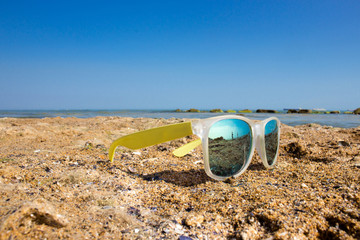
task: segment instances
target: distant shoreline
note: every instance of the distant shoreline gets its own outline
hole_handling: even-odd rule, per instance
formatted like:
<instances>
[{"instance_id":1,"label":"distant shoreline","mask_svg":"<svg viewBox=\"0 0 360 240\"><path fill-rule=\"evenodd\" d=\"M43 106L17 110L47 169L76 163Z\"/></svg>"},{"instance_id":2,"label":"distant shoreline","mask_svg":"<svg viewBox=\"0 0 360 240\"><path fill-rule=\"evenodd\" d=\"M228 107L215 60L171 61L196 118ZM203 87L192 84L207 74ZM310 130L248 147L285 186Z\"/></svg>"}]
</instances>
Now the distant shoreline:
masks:
<instances>
[{"instance_id":1,"label":"distant shoreline","mask_svg":"<svg viewBox=\"0 0 360 240\"><path fill-rule=\"evenodd\" d=\"M46 112L94 112L113 113L118 112L118 113L131 112L173 112L171 113L180 112L192 112L191 109L195 112L205 113L212 112L216 112L219 110L224 113L226 113L229 111L235 111L236 113L240 113L246 111L250 111L254 113L259 110L272 111L279 113L284 113L286 114L288 110L298 110L296 111L305 110L309 110L315 112L325 113L337 111L341 113L347 113L355 111L357 109L319 109L315 108L311 109L299 108L289 108L277 109L259 108L255 109L251 108L247 109L248 108L241 109L233 108L235 109L221 108L210 109L184 108L179 108L177 109L0 109L0 113L10 112L31 112L35 113Z\"/></svg>"},{"instance_id":2,"label":"distant shoreline","mask_svg":"<svg viewBox=\"0 0 360 240\"><path fill-rule=\"evenodd\" d=\"M360 126L360 115L348 114L344 114L341 112L338 114L289 114L283 111L278 111L274 113L241 112L215 112L213 113L208 111L194 112L177 112L174 110L4 110L0 110L0 118L35 118L39 119L59 117L64 118L72 117L79 118L108 117L120 117L168 119L172 118L185 119L200 119L212 117L225 114L242 115L249 118L257 120L261 120L271 116L279 117L280 121L290 126L295 126L313 123L328 126L346 128L351 128Z\"/></svg>"}]
</instances>

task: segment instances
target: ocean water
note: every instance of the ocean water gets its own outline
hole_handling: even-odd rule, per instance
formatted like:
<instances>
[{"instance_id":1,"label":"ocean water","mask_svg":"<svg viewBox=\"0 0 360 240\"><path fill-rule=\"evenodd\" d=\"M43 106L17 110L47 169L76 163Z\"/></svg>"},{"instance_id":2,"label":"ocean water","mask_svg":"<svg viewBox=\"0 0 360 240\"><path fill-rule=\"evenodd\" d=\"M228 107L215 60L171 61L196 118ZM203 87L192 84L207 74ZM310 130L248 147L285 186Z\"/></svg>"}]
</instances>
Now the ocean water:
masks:
<instances>
[{"instance_id":1,"label":"ocean water","mask_svg":"<svg viewBox=\"0 0 360 240\"><path fill-rule=\"evenodd\" d=\"M20 110L13 110L1 111L0 109L0 118L8 117L19 118L35 118L58 117L68 117L87 118L99 116L113 116L141 118L163 118L167 119L172 118L189 118L187 119L205 118L227 114L225 113L211 113L207 112L201 113L196 113L176 112L168 110ZM310 123L314 123L327 126L346 128L360 127L360 115L346 114L294 114L278 113L274 114L268 113L245 113L244 116L252 119L261 120L271 116L279 118L281 122L291 126L301 125Z\"/></svg>"}]
</instances>

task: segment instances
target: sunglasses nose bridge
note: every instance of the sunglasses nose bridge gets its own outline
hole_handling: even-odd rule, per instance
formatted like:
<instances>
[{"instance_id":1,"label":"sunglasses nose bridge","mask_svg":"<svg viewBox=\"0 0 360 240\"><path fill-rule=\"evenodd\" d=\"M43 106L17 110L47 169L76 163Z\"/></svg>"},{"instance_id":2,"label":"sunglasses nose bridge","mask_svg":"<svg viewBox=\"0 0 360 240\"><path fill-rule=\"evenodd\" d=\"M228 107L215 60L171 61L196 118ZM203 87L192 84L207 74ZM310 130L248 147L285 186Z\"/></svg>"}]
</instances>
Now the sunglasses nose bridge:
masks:
<instances>
[{"instance_id":1,"label":"sunglasses nose bridge","mask_svg":"<svg viewBox=\"0 0 360 240\"><path fill-rule=\"evenodd\" d=\"M257 151L261 158L264 158L264 154L265 154L263 147L263 128L261 122L256 122L254 126L254 135L255 147Z\"/></svg>"},{"instance_id":2,"label":"sunglasses nose bridge","mask_svg":"<svg viewBox=\"0 0 360 240\"><path fill-rule=\"evenodd\" d=\"M254 125L254 140L257 141L259 141L257 140L261 137L262 133L262 126L260 122L256 122Z\"/></svg>"}]
</instances>

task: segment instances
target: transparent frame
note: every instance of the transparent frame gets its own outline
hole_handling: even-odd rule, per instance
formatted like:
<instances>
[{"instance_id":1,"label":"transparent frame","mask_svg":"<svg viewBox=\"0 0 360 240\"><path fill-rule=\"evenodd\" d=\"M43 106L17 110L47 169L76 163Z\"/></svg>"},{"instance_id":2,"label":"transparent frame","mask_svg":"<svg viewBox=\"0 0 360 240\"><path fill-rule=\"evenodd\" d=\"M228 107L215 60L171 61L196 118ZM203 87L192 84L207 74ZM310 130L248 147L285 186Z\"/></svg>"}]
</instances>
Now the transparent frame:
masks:
<instances>
[{"instance_id":1,"label":"transparent frame","mask_svg":"<svg viewBox=\"0 0 360 240\"><path fill-rule=\"evenodd\" d=\"M224 180L230 177L224 177L216 175L211 172L209 160L209 155L208 138L210 129L213 124L219 121L229 119L238 119L243 121L247 123L250 127L252 135L252 141L251 145L250 154L248 158L243 166L240 171L233 175L232 177L237 177L243 173L249 166L254 154L255 150L256 149L263 163L266 168L271 168L275 166L277 159L279 151L280 133L280 121L275 117L271 117L261 121L257 121L246 118L241 116L233 115L224 115L226 116L221 116L198 120L192 122L192 127L193 133L201 139L203 152L204 168L208 176L214 179L219 180ZM278 131L277 147L275 156L272 164L269 166L267 159L265 145L265 128L266 124L274 119L277 123Z\"/></svg>"},{"instance_id":2,"label":"transparent frame","mask_svg":"<svg viewBox=\"0 0 360 240\"><path fill-rule=\"evenodd\" d=\"M195 134L200 138L177 149L173 153L174 155L180 157L184 156L199 145L202 143L204 167L205 171L209 177L218 180L223 180L232 177L237 177L243 173L248 167L253 157L254 152L256 148L265 167L270 168L276 164L279 152L280 136L280 121L275 117L271 117L261 121L259 120L252 120L242 116L234 115L224 115L205 119L195 120L189 122L185 122L158 127L137 132L123 136L113 141L109 149L109 159L112 163L117 146L122 146L134 150L181 138ZM249 125L251 132L251 147L248 159L246 161L238 172L230 176L219 176L212 173L210 168L208 143L209 132L214 123L227 119L237 119L245 122ZM277 139L277 145L276 152L271 165L268 164L265 143L265 125L272 120L276 120L278 134Z\"/></svg>"}]
</instances>

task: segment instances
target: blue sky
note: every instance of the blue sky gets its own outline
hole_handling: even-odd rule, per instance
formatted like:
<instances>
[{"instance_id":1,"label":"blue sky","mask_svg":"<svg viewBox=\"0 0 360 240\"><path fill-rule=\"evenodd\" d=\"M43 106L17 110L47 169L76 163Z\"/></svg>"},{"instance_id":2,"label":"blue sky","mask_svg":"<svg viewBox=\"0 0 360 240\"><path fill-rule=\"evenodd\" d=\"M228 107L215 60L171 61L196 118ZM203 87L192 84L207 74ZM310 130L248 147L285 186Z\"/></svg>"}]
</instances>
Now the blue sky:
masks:
<instances>
[{"instance_id":1,"label":"blue sky","mask_svg":"<svg viewBox=\"0 0 360 240\"><path fill-rule=\"evenodd\" d=\"M299 108L353 109L360 106L360 1L308 1L304 0L264 1L228 0L224 1L64 1L8 1L2 0L0 6L0 109L168 109L196 107L201 109L218 108L230 109L259 108L277 109L288 108Z\"/></svg>"}]
</instances>

